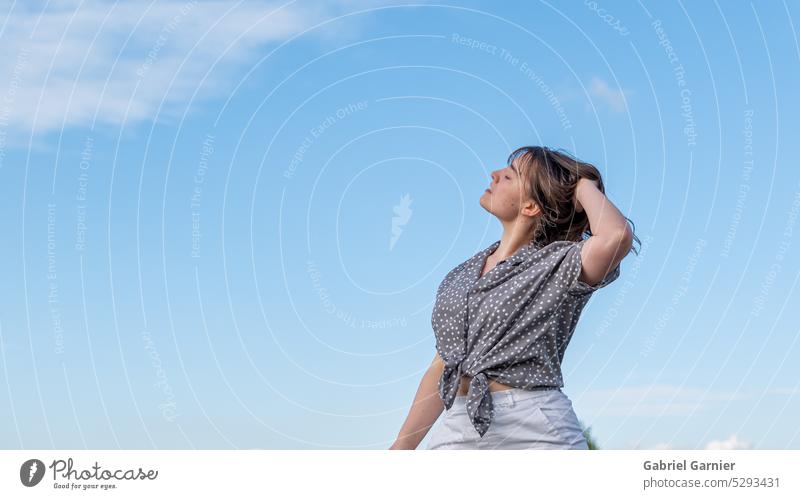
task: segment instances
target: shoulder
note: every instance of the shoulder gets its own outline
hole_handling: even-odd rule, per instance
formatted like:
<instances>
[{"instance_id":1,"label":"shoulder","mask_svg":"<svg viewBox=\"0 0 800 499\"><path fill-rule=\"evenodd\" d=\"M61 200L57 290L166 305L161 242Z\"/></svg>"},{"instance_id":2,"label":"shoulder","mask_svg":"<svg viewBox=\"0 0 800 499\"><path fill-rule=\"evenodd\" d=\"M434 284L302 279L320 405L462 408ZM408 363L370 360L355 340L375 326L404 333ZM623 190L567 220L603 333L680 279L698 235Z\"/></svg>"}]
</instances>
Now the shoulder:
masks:
<instances>
[{"instance_id":1,"label":"shoulder","mask_svg":"<svg viewBox=\"0 0 800 499\"><path fill-rule=\"evenodd\" d=\"M439 286L440 291L447 283L456 279L463 273L478 262L481 257L491 251L492 249L497 243L493 243L492 245L479 251L457 265L448 272L447 273L442 280Z\"/></svg>"},{"instance_id":2,"label":"shoulder","mask_svg":"<svg viewBox=\"0 0 800 499\"><path fill-rule=\"evenodd\" d=\"M534 254L535 258L538 262L544 260L550 262L556 266L560 265L567 257L574 257L575 253L580 251L582 245L581 242L562 240L554 241L539 249Z\"/></svg>"},{"instance_id":3,"label":"shoulder","mask_svg":"<svg viewBox=\"0 0 800 499\"><path fill-rule=\"evenodd\" d=\"M587 254L595 256L598 251L603 251L592 247L592 240L597 243L596 239L590 237L575 243L571 249L570 260L572 266L577 270L578 274L573 283L570 292L574 295L584 296L589 295L613 282L620 276L620 262L613 262L608 263L604 260L599 261L587 259ZM590 268L599 267L600 270L591 274L587 273L587 263L590 264Z\"/></svg>"},{"instance_id":4,"label":"shoulder","mask_svg":"<svg viewBox=\"0 0 800 499\"><path fill-rule=\"evenodd\" d=\"M616 280L620 274L620 268L618 264L603 276L598 282L590 284L581 280L584 267L584 261L586 252L585 247L589 239L582 239L578 241L561 240L551 243L542 249L542 257L551 263L554 277L562 283L569 295L585 297Z\"/></svg>"},{"instance_id":5,"label":"shoulder","mask_svg":"<svg viewBox=\"0 0 800 499\"><path fill-rule=\"evenodd\" d=\"M499 245L499 240L498 242L493 243L487 247L480 250L465 260L460 263L455 267L449 271L446 277L451 275L456 274L479 261L483 261L481 259L490 253Z\"/></svg>"}]
</instances>

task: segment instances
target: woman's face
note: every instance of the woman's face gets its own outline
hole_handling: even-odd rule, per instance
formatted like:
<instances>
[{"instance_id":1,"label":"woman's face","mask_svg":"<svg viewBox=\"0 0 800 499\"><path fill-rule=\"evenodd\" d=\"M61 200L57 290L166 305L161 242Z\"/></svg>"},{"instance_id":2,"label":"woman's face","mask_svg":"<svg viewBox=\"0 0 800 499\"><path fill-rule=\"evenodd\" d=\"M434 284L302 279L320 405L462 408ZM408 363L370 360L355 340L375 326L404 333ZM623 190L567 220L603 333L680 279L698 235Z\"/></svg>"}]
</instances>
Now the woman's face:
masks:
<instances>
[{"instance_id":1,"label":"woman's face","mask_svg":"<svg viewBox=\"0 0 800 499\"><path fill-rule=\"evenodd\" d=\"M522 175L525 173L520 171L515 161L504 168L491 172L491 185L485 190L480 199L480 205L502 221L514 221L521 213L522 209L527 216L534 214L530 211L535 207L535 203L528 197Z\"/></svg>"}]
</instances>

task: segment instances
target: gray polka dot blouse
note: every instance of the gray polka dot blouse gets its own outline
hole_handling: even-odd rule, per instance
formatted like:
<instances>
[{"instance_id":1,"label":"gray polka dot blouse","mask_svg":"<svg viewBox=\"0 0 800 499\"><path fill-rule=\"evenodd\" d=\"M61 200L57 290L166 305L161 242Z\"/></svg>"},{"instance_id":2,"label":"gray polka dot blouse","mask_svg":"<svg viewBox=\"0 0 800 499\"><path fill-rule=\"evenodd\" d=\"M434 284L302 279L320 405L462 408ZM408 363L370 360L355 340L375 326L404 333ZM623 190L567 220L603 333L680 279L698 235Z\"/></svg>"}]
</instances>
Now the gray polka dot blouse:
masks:
<instances>
[{"instance_id":1,"label":"gray polka dot blouse","mask_svg":"<svg viewBox=\"0 0 800 499\"><path fill-rule=\"evenodd\" d=\"M560 366L581 312L594 291L617 279L620 273L619 264L597 285L591 286L578 280L581 272L581 249L586 239L579 241L556 241L543 247L532 241L480 277L486 258L501 244L499 240L457 266L446 275L438 288L431 320L436 340L436 348L445 365L439 384L439 393L447 410L453 406L462 375L471 376L466 402L468 416L481 437L487 431L494 414L488 384L490 378L513 387L531 390L563 388Z\"/></svg>"}]
</instances>

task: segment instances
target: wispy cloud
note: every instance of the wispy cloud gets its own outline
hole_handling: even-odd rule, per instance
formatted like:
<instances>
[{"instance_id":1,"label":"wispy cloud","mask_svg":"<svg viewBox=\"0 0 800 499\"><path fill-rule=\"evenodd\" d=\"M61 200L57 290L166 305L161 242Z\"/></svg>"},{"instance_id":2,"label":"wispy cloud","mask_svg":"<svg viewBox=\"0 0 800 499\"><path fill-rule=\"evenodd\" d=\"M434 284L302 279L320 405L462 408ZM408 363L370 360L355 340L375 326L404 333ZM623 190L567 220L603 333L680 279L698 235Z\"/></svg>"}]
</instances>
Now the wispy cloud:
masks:
<instances>
[{"instance_id":1,"label":"wispy cloud","mask_svg":"<svg viewBox=\"0 0 800 499\"><path fill-rule=\"evenodd\" d=\"M741 439L737 434L733 434L723 440L716 440L708 442L704 445L686 444L677 444L670 442L662 442L650 445L645 445L640 442L633 441L627 444L625 448L636 449L670 450L679 449L694 449L699 448L709 450L736 450L753 449L753 444L747 440Z\"/></svg>"},{"instance_id":2,"label":"wispy cloud","mask_svg":"<svg viewBox=\"0 0 800 499\"><path fill-rule=\"evenodd\" d=\"M593 77L590 84L589 89L590 95L606 105L615 112L622 112L626 111L626 99L629 99L633 92L629 90L618 89L610 87L606 81L598 77Z\"/></svg>"},{"instance_id":3,"label":"wispy cloud","mask_svg":"<svg viewBox=\"0 0 800 499\"><path fill-rule=\"evenodd\" d=\"M705 449L712 450L731 450L750 449L753 447L751 442L742 440L736 435L732 434L727 439L718 441L710 441L705 447Z\"/></svg>"},{"instance_id":4,"label":"wispy cloud","mask_svg":"<svg viewBox=\"0 0 800 499\"><path fill-rule=\"evenodd\" d=\"M241 75L230 70L256 61L266 44L279 42L301 34L301 42L311 38L326 40L357 36L355 28L363 16L351 16L346 22L349 29L342 29L342 20L305 32L322 21L353 10L382 5L384 1L346 0L299 2L246 2L167 0L152 3L81 1L70 0L36 5L26 2L15 2L0 25L0 42L4 48L0 62L0 127L35 133L57 130L70 125L134 123L160 116L166 118L182 113L190 97L198 90L198 99L232 90Z\"/></svg>"},{"instance_id":5,"label":"wispy cloud","mask_svg":"<svg viewBox=\"0 0 800 499\"><path fill-rule=\"evenodd\" d=\"M685 414L689 414L707 409L709 404L734 400L744 400L754 396L754 394L739 392L729 392L714 390L707 393L705 389L673 385L653 385L651 386L635 386L616 389L592 390L587 392L581 396L581 401L589 404L598 411L602 410L602 415L626 416L651 416Z\"/></svg>"},{"instance_id":6,"label":"wispy cloud","mask_svg":"<svg viewBox=\"0 0 800 499\"><path fill-rule=\"evenodd\" d=\"M669 450L674 449L673 445L668 443L659 443L655 445L652 448L656 450Z\"/></svg>"},{"instance_id":7,"label":"wispy cloud","mask_svg":"<svg viewBox=\"0 0 800 499\"><path fill-rule=\"evenodd\" d=\"M634 93L634 90L613 88L602 78L593 76L589 82L581 87L569 84L565 84L561 86L558 92L558 98L561 103L570 102L576 102L583 105L585 112L595 112L598 107L603 108L607 108L616 113L624 113L627 109L626 100L629 100Z\"/></svg>"}]
</instances>

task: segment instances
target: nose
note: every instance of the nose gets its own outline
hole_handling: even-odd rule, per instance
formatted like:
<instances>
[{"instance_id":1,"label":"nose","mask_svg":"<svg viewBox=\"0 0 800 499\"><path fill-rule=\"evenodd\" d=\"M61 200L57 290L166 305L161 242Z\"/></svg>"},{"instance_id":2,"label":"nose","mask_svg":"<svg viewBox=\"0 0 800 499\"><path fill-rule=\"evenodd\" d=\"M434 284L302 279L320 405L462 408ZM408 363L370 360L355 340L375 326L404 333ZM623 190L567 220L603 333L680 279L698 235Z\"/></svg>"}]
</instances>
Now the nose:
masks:
<instances>
[{"instance_id":1,"label":"nose","mask_svg":"<svg viewBox=\"0 0 800 499\"><path fill-rule=\"evenodd\" d=\"M493 185L494 184L498 182L499 174L498 170L494 170L496 171L492 171L490 175L492 180Z\"/></svg>"}]
</instances>

